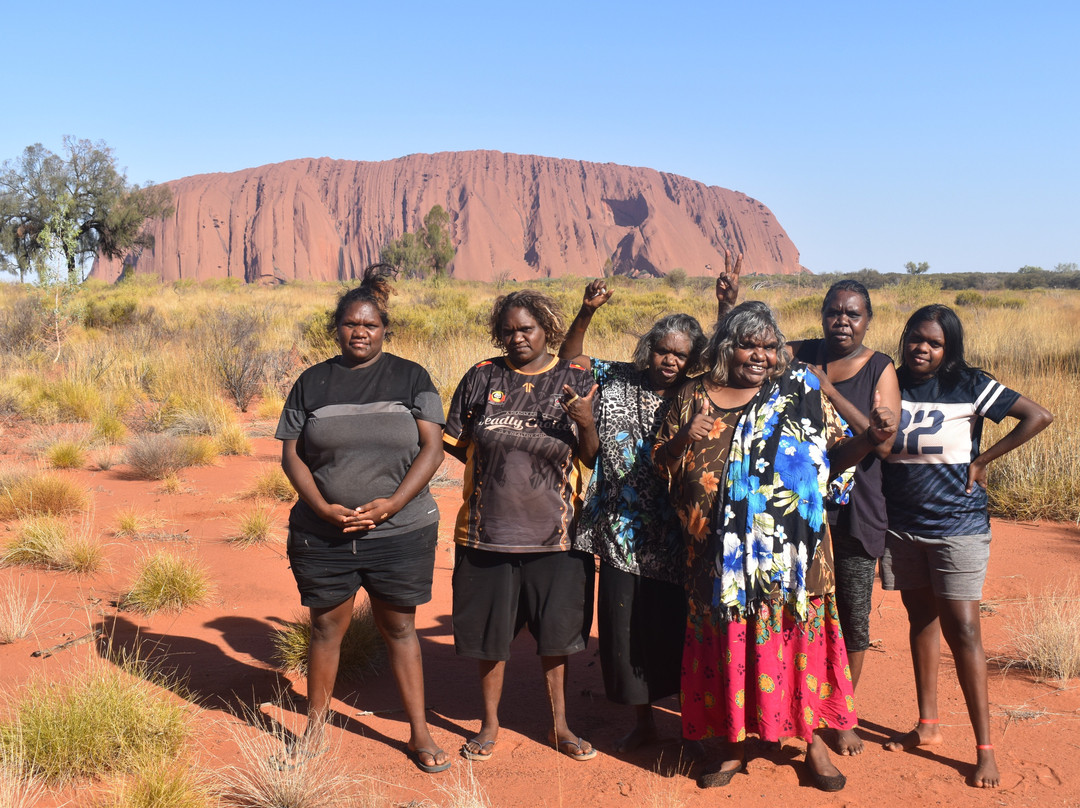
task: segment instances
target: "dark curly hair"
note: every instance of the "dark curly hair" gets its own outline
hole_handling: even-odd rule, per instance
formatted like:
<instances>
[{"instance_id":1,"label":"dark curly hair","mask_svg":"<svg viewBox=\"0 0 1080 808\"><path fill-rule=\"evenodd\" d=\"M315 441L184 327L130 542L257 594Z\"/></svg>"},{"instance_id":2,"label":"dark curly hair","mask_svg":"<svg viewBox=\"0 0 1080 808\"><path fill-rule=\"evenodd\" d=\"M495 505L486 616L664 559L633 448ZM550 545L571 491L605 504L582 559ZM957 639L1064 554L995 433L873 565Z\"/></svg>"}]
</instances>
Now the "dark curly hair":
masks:
<instances>
[{"instance_id":1,"label":"dark curly hair","mask_svg":"<svg viewBox=\"0 0 1080 808\"><path fill-rule=\"evenodd\" d=\"M660 341L670 334L685 335L692 345L687 360L685 369L687 373L694 373L700 369L701 355L706 345L707 340L697 319L690 315L679 313L666 316L655 322L651 329L639 339L633 354L632 361L636 369L643 372L648 366L650 355Z\"/></svg>"},{"instance_id":2,"label":"dark curly hair","mask_svg":"<svg viewBox=\"0 0 1080 808\"><path fill-rule=\"evenodd\" d=\"M552 298L538 291L532 290L522 290L498 297L495 301L489 320L490 336L495 346L501 349L505 347L501 337L501 328L502 320L511 309L518 308L525 309L537 322L544 331L548 346L555 349L565 338L565 319L560 307Z\"/></svg>"},{"instance_id":3,"label":"dark curly hair","mask_svg":"<svg viewBox=\"0 0 1080 808\"><path fill-rule=\"evenodd\" d=\"M358 302L372 303L378 312L384 328L389 325L387 305L389 296L396 293L390 281L396 277L398 270L390 264L377 263L367 266L362 274L360 285L346 291L339 297L333 317L332 325L335 330L339 327L349 307Z\"/></svg>"}]
</instances>

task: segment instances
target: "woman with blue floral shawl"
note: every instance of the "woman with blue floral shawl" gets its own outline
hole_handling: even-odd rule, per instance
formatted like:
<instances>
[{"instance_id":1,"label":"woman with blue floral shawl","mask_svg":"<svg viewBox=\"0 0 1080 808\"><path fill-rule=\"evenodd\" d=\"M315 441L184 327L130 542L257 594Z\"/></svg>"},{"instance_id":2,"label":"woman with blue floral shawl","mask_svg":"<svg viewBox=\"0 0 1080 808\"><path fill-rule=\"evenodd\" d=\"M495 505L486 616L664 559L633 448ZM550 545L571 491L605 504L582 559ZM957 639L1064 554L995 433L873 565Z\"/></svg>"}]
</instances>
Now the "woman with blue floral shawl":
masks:
<instances>
[{"instance_id":1,"label":"woman with blue floral shawl","mask_svg":"<svg viewBox=\"0 0 1080 808\"><path fill-rule=\"evenodd\" d=\"M845 439L844 427L811 371L801 363L788 364L783 336L769 308L761 302L741 303L719 324L706 349L707 374L687 382L678 394L659 433L653 461L669 476L671 495L682 525L688 553L688 619L682 666L682 719L685 738L723 737L729 747L722 766L699 777L700 787L723 786L746 767L745 739L751 732L770 742L793 736L807 741L807 768L815 787L838 792L847 781L829 759L828 748L816 730L826 727L849 729L856 723L851 681L835 603L831 551L823 505L829 494L843 496L850 474L833 479L895 433L894 415L884 407L872 412L870 427L859 436Z\"/></svg>"}]
</instances>

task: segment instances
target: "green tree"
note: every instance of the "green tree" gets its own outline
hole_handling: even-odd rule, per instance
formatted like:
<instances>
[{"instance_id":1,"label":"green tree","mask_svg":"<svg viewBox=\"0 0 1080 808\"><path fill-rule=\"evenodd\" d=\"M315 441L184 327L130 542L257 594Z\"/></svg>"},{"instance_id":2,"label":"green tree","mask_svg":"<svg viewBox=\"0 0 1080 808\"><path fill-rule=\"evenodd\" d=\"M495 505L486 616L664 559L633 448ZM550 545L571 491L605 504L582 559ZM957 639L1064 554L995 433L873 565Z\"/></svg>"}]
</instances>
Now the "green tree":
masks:
<instances>
[{"instance_id":1,"label":"green tree","mask_svg":"<svg viewBox=\"0 0 1080 808\"><path fill-rule=\"evenodd\" d=\"M1068 272L1074 272L1078 271L1078 264L1075 262L1062 262L1055 265L1054 271L1059 273Z\"/></svg>"},{"instance_id":2,"label":"green tree","mask_svg":"<svg viewBox=\"0 0 1080 808\"><path fill-rule=\"evenodd\" d=\"M27 148L19 159L5 161L0 172L0 269L23 276L33 266L41 270L56 256L66 269L68 283L81 281L77 265L98 253L108 258L121 258L152 245L152 237L142 228L147 219L168 215L172 210L172 194L168 186L128 184L125 174L117 168L113 151L104 143L64 136L64 155L56 155L38 143Z\"/></svg>"},{"instance_id":3,"label":"green tree","mask_svg":"<svg viewBox=\"0 0 1080 808\"><path fill-rule=\"evenodd\" d=\"M422 226L416 232L408 232L384 246L380 252L380 260L398 268L408 277L424 278L433 275L438 278L446 274L455 255L448 228L450 216L440 205L435 205L424 217Z\"/></svg>"},{"instance_id":4,"label":"green tree","mask_svg":"<svg viewBox=\"0 0 1080 808\"><path fill-rule=\"evenodd\" d=\"M905 268L908 273L912 275L920 275L925 273L929 270L930 266L928 262L921 262L917 263L910 261L905 264Z\"/></svg>"}]
</instances>

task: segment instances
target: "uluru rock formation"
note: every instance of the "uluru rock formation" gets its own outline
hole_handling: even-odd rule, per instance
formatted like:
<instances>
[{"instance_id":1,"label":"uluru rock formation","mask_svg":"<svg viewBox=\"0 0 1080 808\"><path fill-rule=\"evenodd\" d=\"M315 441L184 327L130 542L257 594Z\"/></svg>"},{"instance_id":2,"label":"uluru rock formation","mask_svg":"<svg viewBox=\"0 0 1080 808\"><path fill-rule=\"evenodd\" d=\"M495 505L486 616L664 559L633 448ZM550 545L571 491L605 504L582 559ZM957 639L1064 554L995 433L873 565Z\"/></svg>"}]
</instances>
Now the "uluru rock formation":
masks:
<instances>
[{"instance_id":1,"label":"uluru rock formation","mask_svg":"<svg viewBox=\"0 0 1080 808\"><path fill-rule=\"evenodd\" d=\"M175 196L175 215L150 225L156 243L134 260L137 272L159 275L164 281L234 277L248 282L351 279L379 257L381 247L407 230L415 230L436 203L449 212L451 237L457 253L450 273L459 279L529 279L563 275L594 276L605 274L660 276L678 267L697 275L723 266L725 247L744 254L747 273L799 273L799 252L766 205L743 194L650 169L487 151L411 155L381 163L306 158L229 173L198 175L169 182ZM98 259L91 276L113 282L123 269L123 262Z\"/></svg>"}]
</instances>

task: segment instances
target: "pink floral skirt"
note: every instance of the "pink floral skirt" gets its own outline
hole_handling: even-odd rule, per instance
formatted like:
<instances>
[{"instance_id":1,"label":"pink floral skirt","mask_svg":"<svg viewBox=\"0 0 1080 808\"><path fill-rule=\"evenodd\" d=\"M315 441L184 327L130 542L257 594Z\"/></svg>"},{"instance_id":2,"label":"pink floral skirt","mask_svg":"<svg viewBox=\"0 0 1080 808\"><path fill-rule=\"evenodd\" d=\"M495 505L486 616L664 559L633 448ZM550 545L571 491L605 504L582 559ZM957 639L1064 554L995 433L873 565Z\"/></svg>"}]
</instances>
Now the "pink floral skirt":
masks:
<instances>
[{"instance_id":1,"label":"pink floral skirt","mask_svg":"<svg viewBox=\"0 0 1080 808\"><path fill-rule=\"evenodd\" d=\"M856 724L851 676L833 593L810 599L807 620L800 624L778 599L762 604L757 615L728 622L711 615L689 615L684 646L681 679L682 732L687 739L718 737L731 742L743 741L750 733L770 742L793 736L809 742L816 728L852 729Z\"/></svg>"}]
</instances>

